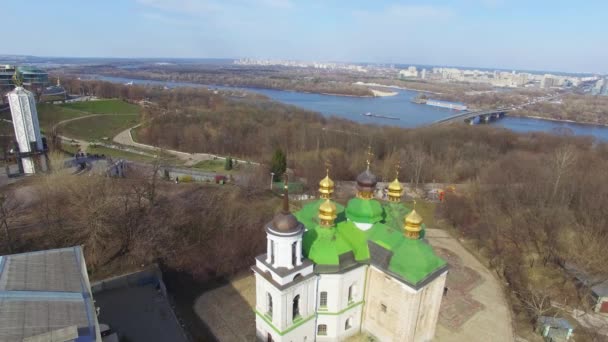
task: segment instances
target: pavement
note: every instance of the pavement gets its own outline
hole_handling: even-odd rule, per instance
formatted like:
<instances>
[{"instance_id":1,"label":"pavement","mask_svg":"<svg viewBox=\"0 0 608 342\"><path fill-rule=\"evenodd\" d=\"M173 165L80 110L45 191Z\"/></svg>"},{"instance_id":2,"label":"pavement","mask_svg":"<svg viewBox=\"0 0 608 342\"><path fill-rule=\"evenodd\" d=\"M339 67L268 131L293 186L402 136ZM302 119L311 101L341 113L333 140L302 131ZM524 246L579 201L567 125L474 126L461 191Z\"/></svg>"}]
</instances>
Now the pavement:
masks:
<instances>
[{"instance_id":1,"label":"pavement","mask_svg":"<svg viewBox=\"0 0 608 342\"><path fill-rule=\"evenodd\" d=\"M205 160L226 159L223 157L206 153L190 153L167 149L163 149L163 152L174 156L185 162L184 166L191 166ZM161 150L159 147L135 142L132 137L131 130L140 126L140 124L121 132L114 137L113 141L122 145L135 147L138 148L157 152ZM233 159L241 163L250 163L258 166L258 163L237 159Z\"/></svg>"},{"instance_id":2,"label":"pavement","mask_svg":"<svg viewBox=\"0 0 608 342\"><path fill-rule=\"evenodd\" d=\"M445 231L437 229L427 229L425 237L438 253L445 257L450 265L447 282L448 292L443 301L440 311L440 317L436 332L435 341L442 342L458 342L467 341L474 342L478 341L507 342L515 341L512 325L512 320L509 306L504 295L502 286L497 278L469 252L462 246L458 240Z\"/></svg>"}]
</instances>

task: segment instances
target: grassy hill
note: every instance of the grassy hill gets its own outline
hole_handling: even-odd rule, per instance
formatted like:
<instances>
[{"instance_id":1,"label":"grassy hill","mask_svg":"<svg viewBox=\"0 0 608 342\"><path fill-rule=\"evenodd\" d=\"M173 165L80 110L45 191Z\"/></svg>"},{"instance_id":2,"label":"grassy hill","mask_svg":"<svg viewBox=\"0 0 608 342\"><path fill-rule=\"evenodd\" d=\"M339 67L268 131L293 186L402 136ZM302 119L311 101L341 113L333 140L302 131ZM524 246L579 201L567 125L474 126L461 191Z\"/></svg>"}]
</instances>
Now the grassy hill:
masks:
<instances>
[{"instance_id":1,"label":"grassy hill","mask_svg":"<svg viewBox=\"0 0 608 342\"><path fill-rule=\"evenodd\" d=\"M122 101L113 99L109 100L105 100L78 102L58 105L48 104L38 104L38 112L41 129L48 134L54 125L62 121L87 116L93 117L73 121L64 124L59 127L61 134L67 136L85 140L93 140L105 137L111 138L120 131L136 124L138 120L138 115L140 110L139 106Z\"/></svg>"},{"instance_id":2,"label":"grassy hill","mask_svg":"<svg viewBox=\"0 0 608 342\"><path fill-rule=\"evenodd\" d=\"M138 114L141 108L137 105L128 103L121 100L111 100L105 100L91 101L68 103L59 106L63 108L76 110L93 114Z\"/></svg>"},{"instance_id":3,"label":"grassy hill","mask_svg":"<svg viewBox=\"0 0 608 342\"><path fill-rule=\"evenodd\" d=\"M137 124L138 122L138 114L121 114L119 115L99 115L87 117L69 122L61 126L60 131L61 135L82 140L90 141L99 140L110 140L116 135L122 131Z\"/></svg>"}]
</instances>

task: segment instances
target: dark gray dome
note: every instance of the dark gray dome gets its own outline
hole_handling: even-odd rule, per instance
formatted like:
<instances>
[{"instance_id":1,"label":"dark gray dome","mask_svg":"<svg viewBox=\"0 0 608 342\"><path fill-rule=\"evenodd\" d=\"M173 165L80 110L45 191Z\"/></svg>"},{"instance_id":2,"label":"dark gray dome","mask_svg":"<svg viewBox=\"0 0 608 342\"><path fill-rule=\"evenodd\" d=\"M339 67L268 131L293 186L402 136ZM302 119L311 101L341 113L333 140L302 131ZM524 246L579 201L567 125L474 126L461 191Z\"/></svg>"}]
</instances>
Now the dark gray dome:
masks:
<instances>
[{"instance_id":1,"label":"dark gray dome","mask_svg":"<svg viewBox=\"0 0 608 342\"><path fill-rule=\"evenodd\" d=\"M368 168L363 172L357 176L356 181L357 183L357 187L359 191L364 191L371 192L375 189L377 182L377 178Z\"/></svg>"},{"instance_id":2,"label":"dark gray dome","mask_svg":"<svg viewBox=\"0 0 608 342\"><path fill-rule=\"evenodd\" d=\"M281 212L277 213L273 219L267 226L271 233L277 233L289 235L299 233L303 229L303 225L296 218L291 212Z\"/></svg>"}]
</instances>

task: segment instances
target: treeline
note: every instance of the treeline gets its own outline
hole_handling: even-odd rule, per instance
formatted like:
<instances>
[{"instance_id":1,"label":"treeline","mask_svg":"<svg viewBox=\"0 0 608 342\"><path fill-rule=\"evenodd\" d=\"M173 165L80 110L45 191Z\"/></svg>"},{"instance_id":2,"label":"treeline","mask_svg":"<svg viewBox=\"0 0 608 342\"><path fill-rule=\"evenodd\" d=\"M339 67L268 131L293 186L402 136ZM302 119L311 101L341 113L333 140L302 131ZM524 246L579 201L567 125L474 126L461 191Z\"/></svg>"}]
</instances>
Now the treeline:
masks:
<instances>
[{"instance_id":1,"label":"treeline","mask_svg":"<svg viewBox=\"0 0 608 342\"><path fill-rule=\"evenodd\" d=\"M59 173L37 176L26 180L28 186L5 188L0 196L0 222L8 228L1 233L0 248L2 254L78 245L83 245L88 268L96 279L138 268L142 264L158 262L172 269L204 279L230 275L250 265L254 257L261 253L265 245L264 224L270 220L279 200L253 186L242 187L183 184L177 185L154 178L152 169L138 170L130 167L127 180L102 177L85 177Z\"/></svg>"},{"instance_id":2,"label":"treeline","mask_svg":"<svg viewBox=\"0 0 608 342\"><path fill-rule=\"evenodd\" d=\"M371 144L376 160L373 166L377 174L385 180L393 177L395 164L400 160L402 167L401 178L414 183L435 181L440 182L463 182L477 177L479 170L499 156L514 150L543 150L552 148L561 138L539 133L520 135L507 130L475 127L405 129L401 128L364 125L337 118L327 118L320 115L270 101L231 100L223 98L221 104L211 106L206 91L181 89L162 93L157 99L163 105L147 107L144 111L144 124L137 133L137 137L143 142L190 152L208 152L223 155L231 155L267 163L274 150L280 146L289 156L289 167L295 169L302 177L315 180L322 173L324 162L329 161L332 165L332 172L340 179L351 180L360 172L365 163L367 145ZM591 138L579 137L570 139L581 144L591 145Z\"/></svg>"},{"instance_id":3,"label":"treeline","mask_svg":"<svg viewBox=\"0 0 608 342\"><path fill-rule=\"evenodd\" d=\"M144 67L136 69L121 69L108 66L82 70L86 72L93 72L109 76L166 81L188 82L209 85L214 85L271 89L286 90L324 94L331 94L355 96L373 96L373 94L367 87L354 85L350 82L326 77L322 74L311 77L310 73L303 74L285 69L249 68L215 68L211 69L207 67L185 66L170 66Z\"/></svg>"},{"instance_id":4,"label":"treeline","mask_svg":"<svg viewBox=\"0 0 608 342\"><path fill-rule=\"evenodd\" d=\"M456 227L459 234L471 243L509 287L509 295L514 305L517 322L532 323L541 315L564 315L551 304L555 303L581 309L591 310L592 299L588 287L580 287L574 280L572 269L588 274L592 286L608 279L608 266L605 261L605 248L608 244L607 213L608 199L608 150L605 144L595 145L562 137L552 143L539 145L535 148L519 148L506 151L485 165L470 185L470 191L455 195L448 194L443 209L443 216Z\"/></svg>"},{"instance_id":5,"label":"treeline","mask_svg":"<svg viewBox=\"0 0 608 342\"><path fill-rule=\"evenodd\" d=\"M604 125L608 125L608 97L604 96L592 96L586 95L568 94L563 97L562 103L538 103L517 111L513 113L514 115L533 116L552 119L565 120Z\"/></svg>"}]
</instances>

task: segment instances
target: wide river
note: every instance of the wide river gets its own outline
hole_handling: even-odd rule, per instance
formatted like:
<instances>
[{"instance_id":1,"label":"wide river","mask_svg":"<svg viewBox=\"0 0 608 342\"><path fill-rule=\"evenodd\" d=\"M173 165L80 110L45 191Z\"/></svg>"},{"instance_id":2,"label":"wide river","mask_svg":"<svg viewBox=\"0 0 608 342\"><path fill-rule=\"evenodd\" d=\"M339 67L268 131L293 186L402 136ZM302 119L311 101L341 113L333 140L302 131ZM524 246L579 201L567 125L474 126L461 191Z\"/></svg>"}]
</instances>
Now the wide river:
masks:
<instances>
[{"instance_id":1,"label":"wide river","mask_svg":"<svg viewBox=\"0 0 608 342\"><path fill-rule=\"evenodd\" d=\"M426 125L438 120L459 113L452 110L412 103L411 99L418 95L418 92L406 90L387 88L387 91L395 91L399 94L393 96L364 98L360 97L338 96L265 89L216 86L210 86L187 82L140 80L117 77L95 76L96 79L117 83L126 83L159 85L170 87L204 87L218 89L240 89L259 93L267 96L273 100L317 112L327 116L334 116L349 119L357 122L406 127L416 127ZM608 142L608 127L602 126L588 125L529 118L512 117L508 116L491 124L520 132L542 131L547 132L563 131L567 129L576 135L588 135ZM364 116L363 114L368 112L373 114L400 118L395 120Z\"/></svg>"}]
</instances>

